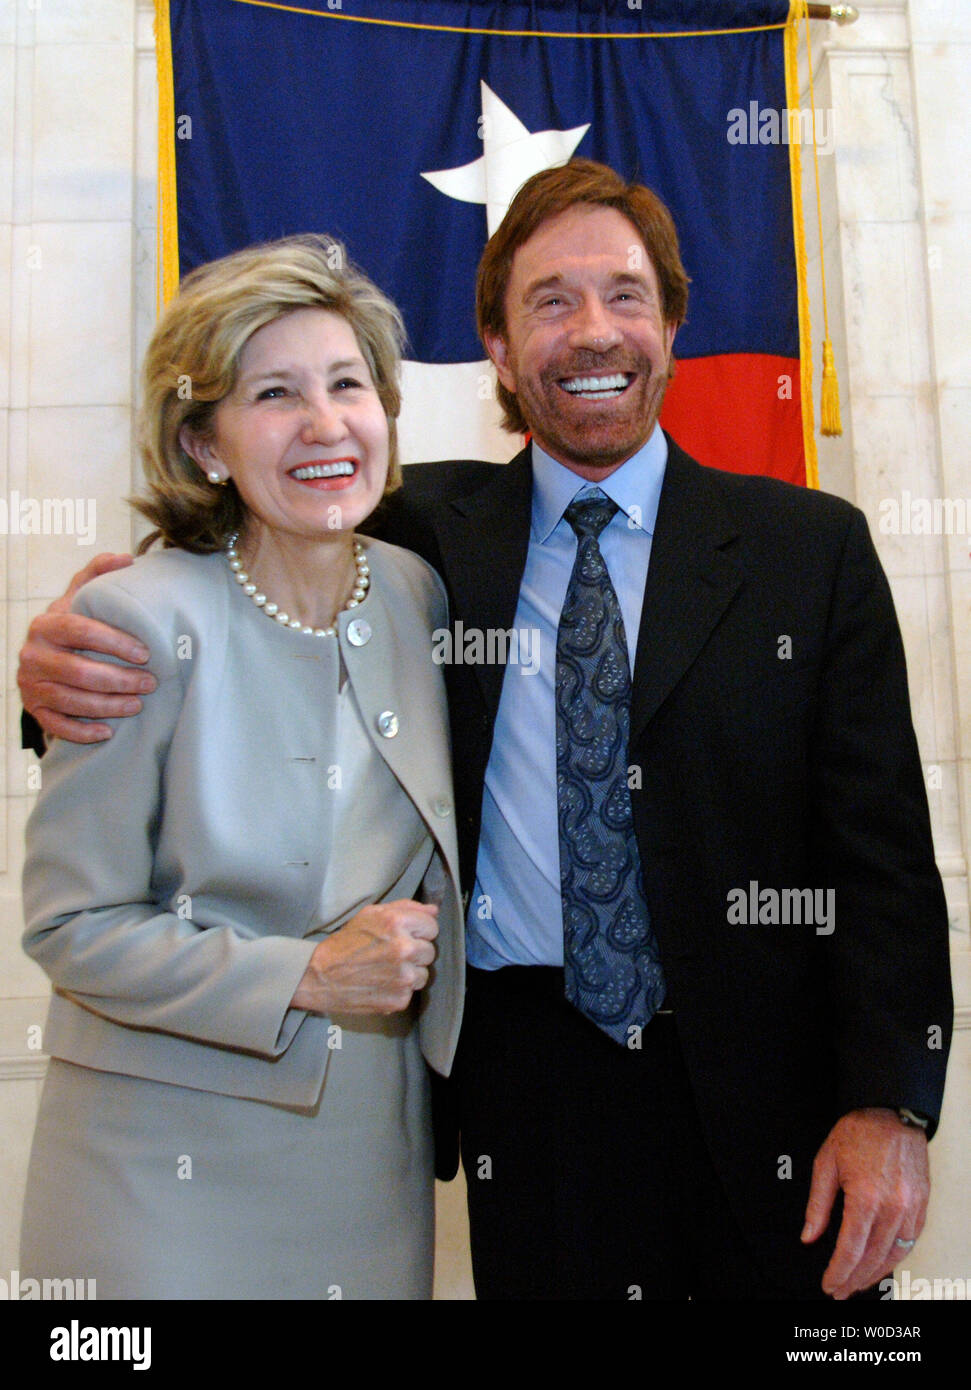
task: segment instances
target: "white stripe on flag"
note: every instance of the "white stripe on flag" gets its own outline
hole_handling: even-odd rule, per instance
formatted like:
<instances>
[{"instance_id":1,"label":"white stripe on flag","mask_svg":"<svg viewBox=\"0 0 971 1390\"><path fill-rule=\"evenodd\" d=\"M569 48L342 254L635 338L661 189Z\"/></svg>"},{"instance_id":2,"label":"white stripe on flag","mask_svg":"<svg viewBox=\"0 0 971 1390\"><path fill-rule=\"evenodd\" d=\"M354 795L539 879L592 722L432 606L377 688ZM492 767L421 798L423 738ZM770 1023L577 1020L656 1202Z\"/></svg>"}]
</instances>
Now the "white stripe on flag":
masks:
<instances>
[{"instance_id":1,"label":"white stripe on flag","mask_svg":"<svg viewBox=\"0 0 971 1390\"><path fill-rule=\"evenodd\" d=\"M403 405L399 426L399 445L402 463L461 458L506 462L523 447L523 436L504 431L499 424L500 414L495 397L495 371L487 359L482 361L439 365L404 361L402 375Z\"/></svg>"}]
</instances>

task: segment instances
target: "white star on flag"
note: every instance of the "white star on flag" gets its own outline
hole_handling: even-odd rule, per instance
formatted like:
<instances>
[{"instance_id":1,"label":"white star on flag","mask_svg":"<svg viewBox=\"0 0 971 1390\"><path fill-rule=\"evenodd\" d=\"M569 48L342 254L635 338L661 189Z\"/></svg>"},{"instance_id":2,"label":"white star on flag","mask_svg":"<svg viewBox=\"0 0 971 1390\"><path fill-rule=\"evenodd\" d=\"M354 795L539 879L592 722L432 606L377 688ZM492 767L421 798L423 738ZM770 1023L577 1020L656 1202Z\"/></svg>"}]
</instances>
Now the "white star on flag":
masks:
<instances>
[{"instance_id":1,"label":"white star on flag","mask_svg":"<svg viewBox=\"0 0 971 1390\"><path fill-rule=\"evenodd\" d=\"M397 427L402 460L406 462L439 458L481 458L500 462L509 458L512 437L500 428L495 396L495 375L489 361L431 364L405 360L402 366L403 406ZM486 205L488 236L495 232L520 186L535 173L567 163L588 129L588 124L567 131L549 130L532 133L485 83L480 80L483 156L458 168L421 173L440 192L453 199Z\"/></svg>"},{"instance_id":2,"label":"white star on flag","mask_svg":"<svg viewBox=\"0 0 971 1390\"><path fill-rule=\"evenodd\" d=\"M526 180L542 170L564 164L570 159L589 127L589 123L566 131L548 130L532 133L489 87L484 81L480 81L481 94L483 154L476 161L451 169L421 173L441 193L458 200L486 204L488 235L492 235L502 220L514 195Z\"/></svg>"}]
</instances>

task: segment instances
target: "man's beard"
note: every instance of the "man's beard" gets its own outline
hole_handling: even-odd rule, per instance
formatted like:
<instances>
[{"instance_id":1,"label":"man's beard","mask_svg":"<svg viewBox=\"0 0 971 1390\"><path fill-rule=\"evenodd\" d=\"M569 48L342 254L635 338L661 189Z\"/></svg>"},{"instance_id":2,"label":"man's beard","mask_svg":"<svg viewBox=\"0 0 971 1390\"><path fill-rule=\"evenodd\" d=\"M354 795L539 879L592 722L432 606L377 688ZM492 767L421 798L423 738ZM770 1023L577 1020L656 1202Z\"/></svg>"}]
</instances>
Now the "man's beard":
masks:
<instances>
[{"instance_id":1,"label":"man's beard","mask_svg":"<svg viewBox=\"0 0 971 1390\"><path fill-rule=\"evenodd\" d=\"M650 436L659 415L669 375L657 371L646 356L614 360L610 354L579 353L566 364L554 364L544 370L536 387L531 380L517 380L517 400L527 426L539 443L556 458L590 467L615 467L637 452ZM618 373L634 374L624 393L599 404L577 400L575 407L559 384L562 380L584 376L605 377Z\"/></svg>"}]
</instances>

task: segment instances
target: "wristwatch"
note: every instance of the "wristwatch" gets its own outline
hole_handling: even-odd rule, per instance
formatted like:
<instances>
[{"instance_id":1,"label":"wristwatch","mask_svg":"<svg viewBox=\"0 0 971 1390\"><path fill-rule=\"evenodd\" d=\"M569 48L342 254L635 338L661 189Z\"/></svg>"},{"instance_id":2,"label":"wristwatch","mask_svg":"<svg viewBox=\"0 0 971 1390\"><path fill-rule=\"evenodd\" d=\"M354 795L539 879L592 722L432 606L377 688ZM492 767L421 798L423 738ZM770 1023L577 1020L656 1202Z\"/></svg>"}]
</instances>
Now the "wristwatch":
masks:
<instances>
[{"instance_id":1,"label":"wristwatch","mask_svg":"<svg viewBox=\"0 0 971 1390\"><path fill-rule=\"evenodd\" d=\"M930 1122L928 1117L920 1114L906 1107L899 1107L896 1113L901 1122L906 1126L918 1128L924 1132L928 1127Z\"/></svg>"}]
</instances>

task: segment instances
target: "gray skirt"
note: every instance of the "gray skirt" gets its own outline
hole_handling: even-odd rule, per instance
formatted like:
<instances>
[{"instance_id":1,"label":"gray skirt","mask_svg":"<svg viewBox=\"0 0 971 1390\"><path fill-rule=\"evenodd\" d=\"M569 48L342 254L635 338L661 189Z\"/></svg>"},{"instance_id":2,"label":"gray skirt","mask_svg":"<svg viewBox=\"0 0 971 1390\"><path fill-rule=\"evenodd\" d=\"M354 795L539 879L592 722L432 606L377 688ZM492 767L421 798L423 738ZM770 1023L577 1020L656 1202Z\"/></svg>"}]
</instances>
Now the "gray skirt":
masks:
<instances>
[{"instance_id":1,"label":"gray skirt","mask_svg":"<svg viewBox=\"0 0 971 1390\"><path fill-rule=\"evenodd\" d=\"M321 1098L313 1109L282 1107L81 1067L52 1058L41 1100L24 1200L20 1277L94 1279L99 1299L425 1299L431 1296L434 1236L433 1160L428 1077L410 1017L341 1019L340 1048L332 1050Z\"/></svg>"}]
</instances>

